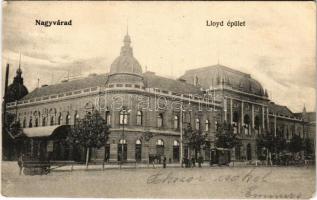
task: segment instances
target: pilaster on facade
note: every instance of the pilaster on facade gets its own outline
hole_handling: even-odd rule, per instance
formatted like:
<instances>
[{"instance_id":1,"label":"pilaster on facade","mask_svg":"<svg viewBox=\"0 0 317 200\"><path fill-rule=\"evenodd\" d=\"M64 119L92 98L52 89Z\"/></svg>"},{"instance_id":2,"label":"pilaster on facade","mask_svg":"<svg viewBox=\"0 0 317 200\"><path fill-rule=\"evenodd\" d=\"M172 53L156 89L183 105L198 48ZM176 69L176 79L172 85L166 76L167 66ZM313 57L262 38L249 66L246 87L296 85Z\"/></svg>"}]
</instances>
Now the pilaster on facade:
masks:
<instances>
[{"instance_id":1,"label":"pilaster on facade","mask_svg":"<svg viewBox=\"0 0 317 200\"><path fill-rule=\"evenodd\" d=\"M274 136L276 136L277 124L277 118L275 113L274 115Z\"/></svg>"},{"instance_id":2,"label":"pilaster on facade","mask_svg":"<svg viewBox=\"0 0 317 200\"><path fill-rule=\"evenodd\" d=\"M241 126L239 128L240 133L243 134L244 130L243 126L244 128L244 101L241 101L241 124L240 122Z\"/></svg>"},{"instance_id":3,"label":"pilaster on facade","mask_svg":"<svg viewBox=\"0 0 317 200\"><path fill-rule=\"evenodd\" d=\"M227 100L225 96L224 99L224 120L227 121Z\"/></svg>"},{"instance_id":4,"label":"pilaster on facade","mask_svg":"<svg viewBox=\"0 0 317 200\"><path fill-rule=\"evenodd\" d=\"M251 116L252 120L252 129L253 129L255 124L254 119L255 119L254 114L254 104L252 104L251 107L252 112Z\"/></svg>"},{"instance_id":5,"label":"pilaster on facade","mask_svg":"<svg viewBox=\"0 0 317 200\"><path fill-rule=\"evenodd\" d=\"M230 99L230 124L234 123L233 122L233 101L231 97Z\"/></svg>"},{"instance_id":6,"label":"pilaster on facade","mask_svg":"<svg viewBox=\"0 0 317 200\"><path fill-rule=\"evenodd\" d=\"M267 106L266 111L267 125L267 130L270 130L269 117L269 109Z\"/></svg>"},{"instance_id":7,"label":"pilaster on facade","mask_svg":"<svg viewBox=\"0 0 317 200\"><path fill-rule=\"evenodd\" d=\"M241 123L243 126L244 122L244 101L241 101Z\"/></svg>"},{"instance_id":8,"label":"pilaster on facade","mask_svg":"<svg viewBox=\"0 0 317 200\"><path fill-rule=\"evenodd\" d=\"M264 106L262 106L262 129L264 133L265 127L265 117L264 110Z\"/></svg>"}]
</instances>

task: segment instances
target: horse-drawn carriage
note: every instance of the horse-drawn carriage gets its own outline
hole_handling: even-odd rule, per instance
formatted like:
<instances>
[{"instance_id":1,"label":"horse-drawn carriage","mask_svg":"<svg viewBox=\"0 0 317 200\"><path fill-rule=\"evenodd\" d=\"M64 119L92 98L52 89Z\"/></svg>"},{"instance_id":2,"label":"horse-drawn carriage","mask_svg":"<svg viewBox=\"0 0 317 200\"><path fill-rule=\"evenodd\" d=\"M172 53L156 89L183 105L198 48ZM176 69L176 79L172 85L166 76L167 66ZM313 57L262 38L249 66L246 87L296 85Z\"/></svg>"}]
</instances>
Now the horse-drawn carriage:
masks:
<instances>
[{"instance_id":1,"label":"horse-drawn carriage","mask_svg":"<svg viewBox=\"0 0 317 200\"><path fill-rule=\"evenodd\" d=\"M149 154L149 163L160 164L161 164L162 158L162 156L158 154Z\"/></svg>"},{"instance_id":2,"label":"horse-drawn carriage","mask_svg":"<svg viewBox=\"0 0 317 200\"><path fill-rule=\"evenodd\" d=\"M229 164L231 161L231 154L230 149L220 148L213 148L215 149L211 149L210 154L211 152L210 159L210 165L216 164L221 165L229 165Z\"/></svg>"}]
</instances>

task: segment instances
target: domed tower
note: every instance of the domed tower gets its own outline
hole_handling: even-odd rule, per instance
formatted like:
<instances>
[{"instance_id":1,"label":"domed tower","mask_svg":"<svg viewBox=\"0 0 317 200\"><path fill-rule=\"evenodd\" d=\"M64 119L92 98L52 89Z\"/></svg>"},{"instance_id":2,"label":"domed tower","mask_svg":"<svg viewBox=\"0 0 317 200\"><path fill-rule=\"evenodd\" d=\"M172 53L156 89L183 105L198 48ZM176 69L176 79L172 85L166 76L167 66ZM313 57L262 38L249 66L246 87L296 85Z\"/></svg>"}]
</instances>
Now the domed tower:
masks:
<instances>
[{"instance_id":1,"label":"domed tower","mask_svg":"<svg viewBox=\"0 0 317 200\"><path fill-rule=\"evenodd\" d=\"M26 87L24 86L23 81L22 75L22 71L19 64L19 67L16 72L16 76L14 78L13 83L8 86L6 98L6 103L11 102L22 99L22 98L28 94L28 91Z\"/></svg>"},{"instance_id":2,"label":"domed tower","mask_svg":"<svg viewBox=\"0 0 317 200\"><path fill-rule=\"evenodd\" d=\"M124 45L121 48L120 56L115 59L111 65L110 70L109 76L108 80L106 84L106 87L115 87L119 85L125 87L123 86L135 87L132 85L137 85L141 88L145 87L144 86L143 79L142 70L141 66L138 61L134 58L133 54L133 50L131 46L130 47L131 42L131 38L130 37L127 33L123 41Z\"/></svg>"}]
</instances>

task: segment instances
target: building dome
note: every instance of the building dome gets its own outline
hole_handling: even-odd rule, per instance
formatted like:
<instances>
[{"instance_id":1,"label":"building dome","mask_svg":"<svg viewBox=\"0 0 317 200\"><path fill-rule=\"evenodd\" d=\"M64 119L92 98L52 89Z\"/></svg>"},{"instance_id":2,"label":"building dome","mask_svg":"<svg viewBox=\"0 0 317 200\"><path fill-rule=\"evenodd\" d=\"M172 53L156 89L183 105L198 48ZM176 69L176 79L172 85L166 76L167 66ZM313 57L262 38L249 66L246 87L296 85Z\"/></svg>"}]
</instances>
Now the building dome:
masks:
<instances>
[{"instance_id":1,"label":"building dome","mask_svg":"<svg viewBox=\"0 0 317 200\"><path fill-rule=\"evenodd\" d=\"M14 78L13 83L9 85L7 89L7 93L5 97L6 101L7 102L11 102L22 99L22 98L28 94L28 90L27 89L24 85L23 83L22 72L20 68L21 67L19 67Z\"/></svg>"},{"instance_id":2,"label":"building dome","mask_svg":"<svg viewBox=\"0 0 317 200\"><path fill-rule=\"evenodd\" d=\"M127 74L131 74L142 75L142 70L141 66L138 61L134 58L133 54L133 50L131 46L130 45L131 43L131 39L129 35L127 34L124 38L123 43L124 41L124 46L121 47L121 49L120 56L115 59L111 65L110 70L110 75L123 73Z\"/></svg>"},{"instance_id":3,"label":"building dome","mask_svg":"<svg viewBox=\"0 0 317 200\"><path fill-rule=\"evenodd\" d=\"M181 78L185 79L188 83L193 83L194 77L196 76L200 85L201 86L206 89L223 86L227 86L235 90L241 91L243 92L260 96L267 96L261 84L256 80L251 77L251 75L220 65L213 66L202 68L187 71Z\"/></svg>"},{"instance_id":4,"label":"building dome","mask_svg":"<svg viewBox=\"0 0 317 200\"><path fill-rule=\"evenodd\" d=\"M219 72L214 75L216 75L218 79L222 79L223 80L221 83L230 87L237 90L244 92L261 96L264 96L264 90L261 84L256 80L251 77L250 74L246 74L242 72L238 71L222 66L221 66L217 68L217 72Z\"/></svg>"}]
</instances>

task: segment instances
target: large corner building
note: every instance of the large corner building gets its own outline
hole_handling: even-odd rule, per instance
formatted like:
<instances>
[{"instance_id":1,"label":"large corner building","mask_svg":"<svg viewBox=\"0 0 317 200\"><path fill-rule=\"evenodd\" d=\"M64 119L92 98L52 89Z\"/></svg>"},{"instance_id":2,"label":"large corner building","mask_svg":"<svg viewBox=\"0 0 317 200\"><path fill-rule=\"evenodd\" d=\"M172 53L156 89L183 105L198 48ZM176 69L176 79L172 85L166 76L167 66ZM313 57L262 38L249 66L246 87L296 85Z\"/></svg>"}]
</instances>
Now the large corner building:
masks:
<instances>
[{"instance_id":1,"label":"large corner building","mask_svg":"<svg viewBox=\"0 0 317 200\"><path fill-rule=\"evenodd\" d=\"M130 36L126 34L120 54L111 65L110 72L106 74L93 74L83 78L65 81L54 85L43 86L28 93L23 84L22 71L18 69L14 84L22 84L23 87L9 87L10 99L8 96L7 111L16 117L22 125L24 134L30 139L29 152L35 155L45 156L41 149L50 149L52 158L56 160L66 160L70 159L79 160L83 159L84 150L68 146L63 140L67 136L68 127L88 112L97 109L111 127L111 133L104 147L92 150L92 159L99 160L117 161L122 159L128 161L147 162L150 155L163 155L171 162L179 162L181 154L180 149L182 127L190 126L206 135L210 148L203 148L201 153L205 160L210 160L210 149L214 146L217 124L225 121L233 125L235 134L239 135L242 145L235 148L232 156L237 160L252 160L257 158L256 149L256 136L269 132L282 135L288 140L295 134L305 137L314 137L314 124L308 123L308 113L295 114L285 106L278 105L270 101L267 92L257 80L253 79L250 75L224 66L218 65L189 70L177 80L161 77L150 71L143 72L140 64L133 54ZM23 89L23 96L14 96L15 92L11 88ZM184 155L188 154L184 145Z\"/></svg>"}]
</instances>

